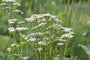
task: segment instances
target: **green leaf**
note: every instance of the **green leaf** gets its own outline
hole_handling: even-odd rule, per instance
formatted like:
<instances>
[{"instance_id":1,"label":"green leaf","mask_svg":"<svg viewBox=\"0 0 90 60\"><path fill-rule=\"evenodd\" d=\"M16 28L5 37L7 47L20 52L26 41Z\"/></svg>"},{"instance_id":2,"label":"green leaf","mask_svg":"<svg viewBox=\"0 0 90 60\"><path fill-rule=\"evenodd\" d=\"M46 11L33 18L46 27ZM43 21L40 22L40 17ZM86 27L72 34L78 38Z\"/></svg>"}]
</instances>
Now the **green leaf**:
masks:
<instances>
[{"instance_id":1,"label":"green leaf","mask_svg":"<svg viewBox=\"0 0 90 60\"><path fill-rule=\"evenodd\" d=\"M71 56L76 57L76 55L78 59L81 60L89 60L88 54L86 52L82 47L76 44L74 44L71 48Z\"/></svg>"},{"instance_id":2,"label":"green leaf","mask_svg":"<svg viewBox=\"0 0 90 60\"><path fill-rule=\"evenodd\" d=\"M79 44L79 46L83 48L83 50L88 54L86 55L90 56L90 48L87 46Z\"/></svg>"}]
</instances>

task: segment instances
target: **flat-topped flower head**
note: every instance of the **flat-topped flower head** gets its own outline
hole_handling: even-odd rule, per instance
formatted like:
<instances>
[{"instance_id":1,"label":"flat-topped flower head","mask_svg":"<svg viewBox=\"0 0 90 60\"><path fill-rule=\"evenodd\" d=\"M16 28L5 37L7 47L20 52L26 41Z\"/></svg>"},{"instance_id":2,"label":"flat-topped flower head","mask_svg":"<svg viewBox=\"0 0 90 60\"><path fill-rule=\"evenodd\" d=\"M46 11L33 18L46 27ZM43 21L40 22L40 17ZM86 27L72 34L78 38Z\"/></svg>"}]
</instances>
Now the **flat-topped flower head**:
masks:
<instances>
[{"instance_id":1,"label":"flat-topped flower head","mask_svg":"<svg viewBox=\"0 0 90 60\"><path fill-rule=\"evenodd\" d=\"M63 30L66 32L70 32L74 29L63 27Z\"/></svg>"},{"instance_id":2,"label":"flat-topped flower head","mask_svg":"<svg viewBox=\"0 0 90 60\"><path fill-rule=\"evenodd\" d=\"M17 10L13 10L13 12L18 13L24 14L25 13L20 10L16 9Z\"/></svg>"},{"instance_id":3,"label":"flat-topped flower head","mask_svg":"<svg viewBox=\"0 0 90 60\"><path fill-rule=\"evenodd\" d=\"M11 44L11 47L15 47L17 45L15 44Z\"/></svg>"},{"instance_id":4,"label":"flat-topped flower head","mask_svg":"<svg viewBox=\"0 0 90 60\"><path fill-rule=\"evenodd\" d=\"M61 35L61 38L73 38L74 36L70 34L65 34Z\"/></svg>"},{"instance_id":5,"label":"flat-topped flower head","mask_svg":"<svg viewBox=\"0 0 90 60\"><path fill-rule=\"evenodd\" d=\"M44 50L40 47L36 49L40 52Z\"/></svg>"},{"instance_id":6,"label":"flat-topped flower head","mask_svg":"<svg viewBox=\"0 0 90 60\"><path fill-rule=\"evenodd\" d=\"M16 2L16 0L4 0L1 2Z\"/></svg>"},{"instance_id":7,"label":"flat-topped flower head","mask_svg":"<svg viewBox=\"0 0 90 60\"><path fill-rule=\"evenodd\" d=\"M18 3L13 3L13 5L20 6L22 5Z\"/></svg>"},{"instance_id":8,"label":"flat-topped flower head","mask_svg":"<svg viewBox=\"0 0 90 60\"><path fill-rule=\"evenodd\" d=\"M22 57L23 60L27 60L31 57Z\"/></svg>"},{"instance_id":9,"label":"flat-topped flower head","mask_svg":"<svg viewBox=\"0 0 90 60\"><path fill-rule=\"evenodd\" d=\"M8 49L7 47L7 51L9 51L9 52L13 50L9 47Z\"/></svg>"},{"instance_id":10,"label":"flat-topped flower head","mask_svg":"<svg viewBox=\"0 0 90 60\"><path fill-rule=\"evenodd\" d=\"M29 29L26 27L16 27L16 30L20 31L27 30Z\"/></svg>"},{"instance_id":11,"label":"flat-topped flower head","mask_svg":"<svg viewBox=\"0 0 90 60\"><path fill-rule=\"evenodd\" d=\"M57 45L64 45L64 43L57 43Z\"/></svg>"},{"instance_id":12,"label":"flat-topped flower head","mask_svg":"<svg viewBox=\"0 0 90 60\"><path fill-rule=\"evenodd\" d=\"M15 28L14 27L10 27L9 29L8 27L9 32L15 32Z\"/></svg>"},{"instance_id":13,"label":"flat-topped flower head","mask_svg":"<svg viewBox=\"0 0 90 60\"><path fill-rule=\"evenodd\" d=\"M8 3L1 3L0 6L3 6L7 4Z\"/></svg>"},{"instance_id":14,"label":"flat-topped flower head","mask_svg":"<svg viewBox=\"0 0 90 60\"><path fill-rule=\"evenodd\" d=\"M16 19L11 19L9 20L8 21L9 24L13 24L18 20Z\"/></svg>"},{"instance_id":15,"label":"flat-topped flower head","mask_svg":"<svg viewBox=\"0 0 90 60\"><path fill-rule=\"evenodd\" d=\"M87 21L87 23L90 27L90 21Z\"/></svg>"},{"instance_id":16,"label":"flat-topped flower head","mask_svg":"<svg viewBox=\"0 0 90 60\"><path fill-rule=\"evenodd\" d=\"M32 38L26 41L30 42L28 41L32 42L35 42L36 40L36 38Z\"/></svg>"}]
</instances>

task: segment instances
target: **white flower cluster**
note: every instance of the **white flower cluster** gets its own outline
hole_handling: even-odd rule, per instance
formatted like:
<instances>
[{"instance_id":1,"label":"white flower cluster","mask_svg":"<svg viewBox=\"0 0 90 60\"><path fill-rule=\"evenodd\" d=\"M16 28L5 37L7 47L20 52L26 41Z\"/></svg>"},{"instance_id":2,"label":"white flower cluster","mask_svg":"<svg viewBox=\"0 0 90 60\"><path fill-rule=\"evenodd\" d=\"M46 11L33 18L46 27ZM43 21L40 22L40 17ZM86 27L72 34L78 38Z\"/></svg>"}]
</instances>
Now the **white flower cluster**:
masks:
<instances>
[{"instance_id":1,"label":"white flower cluster","mask_svg":"<svg viewBox=\"0 0 90 60\"><path fill-rule=\"evenodd\" d=\"M16 9L16 6L21 6L21 4L16 2L16 0L2 0L2 3L0 4L0 6L2 6L1 8L2 8L3 10L7 10L8 9L9 11L8 14L12 14L14 12L14 13L20 13L20 14L24 14L24 12L21 11L22 10ZM13 5L13 6L9 6L9 5ZM13 8L15 8L13 9ZM12 10L11 9L12 9ZM12 11L13 10L13 11Z\"/></svg>"},{"instance_id":2,"label":"white flower cluster","mask_svg":"<svg viewBox=\"0 0 90 60\"><path fill-rule=\"evenodd\" d=\"M56 17L58 16L54 16L49 14L37 14L39 15L35 14L33 15L29 18L25 18L26 21L30 21L31 22L35 21L40 22L45 22L46 20L49 21L53 21L58 23L62 23L62 21L61 21ZM49 19L46 18L47 16L48 18Z\"/></svg>"},{"instance_id":3,"label":"white flower cluster","mask_svg":"<svg viewBox=\"0 0 90 60\"><path fill-rule=\"evenodd\" d=\"M9 24L13 24L18 20L16 19L11 19L9 20L8 21Z\"/></svg>"},{"instance_id":4,"label":"white flower cluster","mask_svg":"<svg viewBox=\"0 0 90 60\"><path fill-rule=\"evenodd\" d=\"M61 50L58 49L60 46L62 50L65 46L67 41L68 43L72 37L73 39L74 35L73 35L74 33L72 28L63 27L61 24L63 22L56 17L58 16L54 16L49 14L41 14L37 15L35 14L33 15L29 18L25 18L25 21L21 21L17 23L19 26L14 28L12 27L8 29L8 30L12 32L16 30L21 32L20 33L19 35L21 35L17 38L20 40L20 44L19 45L13 44L10 46L13 47L15 46L20 47L22 44L22 46L27 44L27 42L29 46L30 44L34 49L39 51L39 53L46 51L44 50L45 48L47 52L49 48L49 50L52 49L51 53L53 50L54 45L56 50L56 47L58 52L59 51ZM55 57L54 60L59 60L59 58L57 57ZM12 19L10 20L9 21L9 22L16 21ZM23 58L24 60L28 58L26 57ZM24 40L25 40L25 42L21 41ZM23 27L24 25L26 27ZM21 38L22 40L19 39ZM27 23L28 21L28 25ZM22 27L20 27L21 25ZM27 30L29 31L26 31Z\"/></svg>"},{"instance_id":5,"label":"white flower cluster","mask_svg":"<svg viewBox=\"0 0 90 60\"><path fill-rule=\"evenodd\" d=\"M8 27L9 32L15 32L15 28L14 27L10 27L9 29Z\"/></svg>"},{"instance_id":6,"label":"white flower cluster","mask_svg":"<svg viewBox=\"0 0 90 60\"><path fill-rule=\"evenodd\" d=\"M1 2L16 2L16 0L4 0Z\"/></svg>"},{"instance_id":7,"label":"white flower cluster","mask_svg":"<svg viewBox=\"0 0 90 60\"><path fill-rule=\"evenodd\" d=\"M8 32L15 32L16 30L19 31L24 31L29 29L26 27L19 27L13 28L15 27L11 27L7 29L10 31Z\"/></svg>"},{"instance_id":8,"label":"white flower cluster","mask_svg":"<svg viewBox=\"0 0 90 60\"><path fill-rule=\"evenodd\" d=\"M29 41L33 42L36 41L36 38L32 38L26 41L30 42Z\"/></svg>"},{"instance_id":9,"label":"white flower cluster","mask_svg":"<svg viewBox=\"0 0 90 60\"><path fill-rule=\"evenodd\" d=\"M33 36L33 37L38 36L42 36L44 34L40 32L35 32L37 33L32 33L28 35L28 37Z\"/></svg>"},{"instance_id":10,"label":"white flower cluster","mask_svg":"<svg viewBox=\"0 0 90 60\"><path fill-rule=\"evenodd\" d=\"M43 26L47 24L45 23L40 23L39 25L32 28L32 29L36 29L40 27L44 27Z\"/></svg>"},{"instance_id":11,"label":"white flower cluster","mask_svg":"<svg viewBox=\"0 0 90 60\"><path fill-rule=\"evenodd\" d=\"M90 21L87 21L87 23L90 27Z\"/></svg>"},{"instance_id":12,"label":"white flower cluster","mask_svg":"<svg viewBox=\"0 0 90 60\"><path fill-rule=\"evenodd\" d=\"M1 9L6 9L4 10L9 9L13 9L9 7L5 7Z\"/></svg>"},{"instance_id":13,"label":"white flower cluster","mask_svg":"<svg viewBox=\"0 0 90 60\"><path fill-rule=\"evenodd\" d=\"M27 30L29 29L26 27L16 27L16 30L20 31Z\"/></svg>"},{"instance_id":14,"label":"white flower cluster","mask_svg":"<svg viewBox=\"0 0 90 60\"><path fill-rule=\"evenodd\" d=\"M13 3L13 5L20 6L22 5L18 3Z\"/></svg>"},{"instance_id":15,"label":"white flower cluster","mask_svg":"<svg viewBox=\"0 0 90 60\"><path fill-rule=\"evenodd\" d=\"M8 3L1 3L0 6L6 5Z\"/></svg>"},{"instance_id":16,"label":"white flower cluster","mask_svg":"<svg viewBox=\"0 0 90 60\"><path fill-rule=\"evenodd\" d=\"M60 38L70 38L75 37L73 35L69 34L64 34L60 36L62 37Z\"/></svg>"},{"instance_id":17,"label":"white flower cluster","mask_svg":"<svg viewBox=\"0 0 90 60\"><path fill-rule=\"evenodd\" d=\"M69 38L69 39L75 37L73 36L74 32L72 32L73 30L72 28L67 28L67 27L64 27L61 25L62 21L57 18L57 16L54 16L49 14L39 14L39 15L36 15L36 14L33 15L30 18L25 18L26 21L28 22L29 21L29 22L32 22L32 23L37 22L38 24L35 26L33 25L33 27L31 28L33 30L36 29L36 32L34 33L29 34L28 37L38 38L37 37L43 37L43 38L40 39L40 40L33 40L33 39L31 39L27 41L38 41L38 43L37 43L38 45L47 45L53 42L51 41L52 38L54 40L54 42L58 41L57 45L64 45L64 43L63 42L66 42L67 40L66 38ZM53 37L48 37L48 35L51 35L53 33L54 34L57 34L56 36L55 35ZM37 32L38 28L40 28L41 30L40 31L42 31L44 29L44 31L43 32ZM65 32L63 34L60 34L60 33ZM44 38L44 36L47 36ZM53 37L55 37L54 39ZM43 28L40 27L43 27ZM46 26L44 27L44 26ZM52 32L52 31L54 31ZM47 35L47 34L49 34ZM57 36L57 35L59 35ZM52 28L53 28L53 29ZM60 34L60 35L59 34ZM47 38L48 37L48 38Z\"/></svg>"},{"instance_id":18,"label":"white flower cluster","mask_svg":"<svg viewBox=\"0 0 90 60\"><path fill-rule=\"evenodd\" d=\"M17 9L12 11L16 13L21 12L19 13L23 14L25 13L20 10Z\"/></svg>"}]
</instances>

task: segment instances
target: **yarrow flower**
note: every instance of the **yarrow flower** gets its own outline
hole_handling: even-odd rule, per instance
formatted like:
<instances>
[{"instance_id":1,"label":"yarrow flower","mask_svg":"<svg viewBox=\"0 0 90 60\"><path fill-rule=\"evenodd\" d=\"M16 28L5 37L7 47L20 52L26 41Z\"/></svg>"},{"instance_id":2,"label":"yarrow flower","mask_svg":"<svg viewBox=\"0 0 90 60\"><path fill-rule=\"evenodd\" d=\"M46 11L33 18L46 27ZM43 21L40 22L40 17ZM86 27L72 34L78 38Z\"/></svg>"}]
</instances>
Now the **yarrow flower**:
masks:
<instances>
[{"instance_id":1,"label":"yarrow flower","mask_svg":"<svg viewBox=\"0 0 90 60\"><path fill-rule=\"evenodd\" d=\"M87 21L87 23L90 27L90 21Z\"/></svg>"},{"instance_id":2,"label":"yarrow flower","mask_svg":"<svg viewBox=\"0 0 90 60\"><path fill-rule=\"evenodd\" d=\"M7 47L7 51L11 52L9 51L13 50L9 47L8 49Z\"/></svg>"},{"instance_id":3,"label":"yarrow flower","mask_svg":"<svg viewBox=\"0 0 90 60\"><path fill-rule=\"evenodd\" d=\"M62 25L62 21L57 18L59 17L48 14L35 14L33 15L29 18L25 18L25 21L21 21L19 22L17 21L14 29L13 30L15 29L17 31L15 32L20 31L20 34L18 34L19 36L15 39L18 39L20 43L17 45L16 46L17 49L21 49L20 50L22 54L23 52L22 48L19 48L23 46L24 49L24 46L22 45L27 45L27 49L29 48L29 45L31 45L36 52L36 50L38 51L40 55L40 59L42 59L41 56L43 57L43 51L47 56L47 52L48 54L50 51L50 55L55 55L53 54L59 51L62 51L60 50L61 49L64 49L66 44L67 43L71 42L69 40L75 36L73 35L74 33L72 28L63 27ZM55 57L54 60L58 60L61 58L59 58L60 56L59 55ZM22 57L23 60L28 60L28 57ZM13 43L11 46L15 46ZM22 23L26 23L25 22L29 24L24 24ZM27 56L29 52L28 53L28 49L27 51ZM60 48L59 50L58 47L59 49L59 45L60 47ZM25 56L26 54L24 55L21 56ZM11 22L11 20L8 21ZM51 52L55 51L54 52L54 53ZM62 50L63 52L65 51ZM32 44L33 42L33 46ZM29 31L26 31L27 30Z\"/></svg>"},{"instance_id":4,"label":"yarrow flower","mask_svg":"<svg viewBox=\"0 0 90 60\"><path fill-rule=\"evenodd\" d=\"M28 60L30 58L28 57L22 57L23 60Z\"/></svg>"},{"instance_id":5,"label":"yarrow flower","mask_svg":"<svg viewBox=\"0 0 90 60\"><path fill-rule=\"evenodd\" d=\"M14 27L10 27L9 29L8 27L9 32L15 32L15 28Z\"/></svg>"},{"instance_id":6,"label":"yarrow flower","mask_svg":"<svg viewBox=\"0 0 90 60\"><path fill-rule=\"evenodd\" d=\"M21 4L17 3L13 3L13 5L21 6Z\"/></svg>"},{"instance_id":7,"label":"yarrow flower","mask_svg":"<svg viewBox=\"0 0 90 60\"><path fill-rule=\"evenodd\" d=\"M57 43L57 45L64 45L64 43Z\"/></svg>"},{"instance_id":8,"label":"yarrow flower","mask_svg":"<svg viewBox=\"0 0 90 60\"><path fill-rule=\"evenodd\" d=\"M11 47L15 47L17 45L15 44L11 44Z\"/></svg>"},{"instance_id":9,"label":"yarrow flower","mask_svg":"<svg viewBox=\"0 0 90 60\"><path fill-rule=\"evenodd\" d=\"M43 41L39 41L38 44L39 45L45 45L47 44Z\"/></svg>"},{"instance_id":10,"label":"yarrow flower","mask_svg":"<svg viewBox=\"0 0 90 60\"><path fill-rule=\"evenodd\" d=\"M16 0L4 0L1 2L16 2Z\"/></svg>"},{"instance_id":11,"label":"yarrow flower","mask_svg":"<svg viewBox=\"0 0 90 60\"><path fill-rule=\"evenodd\" d=\"M36 49L40 52L44 50L40 47Z\"/></svg>"},{"instance_id":12,"label":"yarrow flower","mask_svg":"<svg viewBox=\"0 0 90 60\"><path fill-rule=\"evenodd\" d=\"M18 20L16 19L11 19L9 20L8 21L9 24L13 24Z\"/></svg>"},{"instance_id":13,"label":"yarrow flower","mask_svg":"<svg viewBox=\"0 0 90 60\"><path fill-rule=\"evenodd\" d=\"M32 42L36 41L36 38L32 38L26 41L31 41Z\"/></svg>"},{"instance_id":14,"label":"yarrow flower","mask_svg":"<svg viewBox=\"0 0 90 60\"><path fill-rule=\"evenodd\" d=\"M9 7L5 7L1 9L7 10L5 9L13 9Z\"/></svg>"},{"instance_id":15,"label":"yarrow flower","mask_svg":"<svg viewBox=\"0 0 90 60\"><path fill-rule=\"evenodd\" d=\"M0 6L6 5L8 3L1 3Z\"/></svg>"},{"instance_id":16,"label":"yarrow flower","mask_svg":"<svg viewBox=\"0 0 90 60\"><path fill-rule=\"evenodd\" d=\"M70 34L64 34L60 36L62 37L60 38L66 38L64 37L69 38L73 38L74 36Z\"/></svg>"},{"instance_id":17,"label":"yarrow flower","mask_svg":"<svg viewBox=\"0 0 90 60\"><path fill-rule=\"evenodd\" d=\"M63 27L64 30L62 30L66 32L70 32L74 29Z\"/></svg>"},{"instance_id":18,"label":"yarrow flower","mask_svg":"<svg viewBox=\"0 0 90 60\"><path fill-rule=\"evenodd\" d=\"M29 29L26 27L16 27L16 30L20 31L27 30Z\"/></svg>"},{"instance_id":19,"label":"yarrow flower","mask_svg":"<svg viewBox=\"0 0 90 60\"><path fill-rule=\"evenodd\" d=\"M12 11L16 13L21 12L19 13L23 14L25 13L20 10L17 9Z\"/></svg>"},{"instance_id":20,"label":"yarrow flower","mask_svg":"<svg viewBox=\"0 0 90 60\"><path fill-rule=\"evenodd\" d=\"M33 29L40 28L38 27L43 27L43 26L47 24L45 23L40 23L39 25L32 28Z\"/></svg>"}]
</instances>

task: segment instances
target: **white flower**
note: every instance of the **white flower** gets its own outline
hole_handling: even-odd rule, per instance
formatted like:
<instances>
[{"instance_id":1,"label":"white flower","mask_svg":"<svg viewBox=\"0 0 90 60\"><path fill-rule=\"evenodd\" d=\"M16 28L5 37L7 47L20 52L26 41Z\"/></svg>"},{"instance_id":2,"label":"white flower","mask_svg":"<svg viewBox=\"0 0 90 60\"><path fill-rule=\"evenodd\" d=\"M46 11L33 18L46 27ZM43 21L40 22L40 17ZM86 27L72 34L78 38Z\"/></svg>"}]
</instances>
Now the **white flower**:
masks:
<instances>
[{"instance_id":1,"label":"white flower","mask_svg":"<svg viewBox=\"0 0 90 60\"><path fill-rule=\"evenodd\" d=\"M30 18L25 18L26 21L32 22L36 20L34 16L35 15L31 16Z\"/></svg>"},{"instance_id":2,"label":"white flower","mask_svg":"<svg viewBox=\"0 0 90 60\"><path fill-rule=\"evenodd\" d=\"M28 30L28 28L26 27L16 27L16 30L20 31L24 30Z\"/></svg>"},{"instance_id":3,"label":"white flower","mask_svg":"<svg viewBox=\"0 0 90 60\"><path fill-rule=\"evenodd\" d=\"M17 9L12 11L16 13L21 12L19 13L23 14L25 13L20 10Z\"/></svg>"},{"instance_id":4,"label":"white flower","mask_svg":"<svg viewBox=\"0 0 90 60\"><path fill-rule=\"evenodd\" d=\"M64 30L62 31L69 32L73 30L74 29L63 27Z\"/></svg>"},{"instance_id":5,"label":"white flower","mask_svg":"<svg viewBox=\"0 0 90 60\"><path fill-rule=\"evenodd\" d=\"M44 18L41 20L44 22L47 20Z\"/></svg>"},{"instance_id":6,"label":"white flower","mask_svg":"<svg viewBox=\"0 0 90 60\"><path fill-rule=\"evenodd\" d=\"M4 0L1 2L16 2L16 0Z\"/></svg>"},{"instance_id":7,"label":"white flower","mask_svg":"<svg viewBox=\"0 0 90 60\"><path fill-rule=\"evenodd\" d=\"M22 21L18 22L18 24L26 23L24 22L26 21Z\"/></svg>"},{"instance_id":8,"label":"white flower","mask_svg":"<svg viewBox=\"0 0 90 60\"><path fill-rule=\"evenodd\" d=\"M40 52L44 50L40 47L36 49Z\"/></svg>"},{"instance_id":9,"label":"white flower","mask_svg":"<svg viewBox=\"0 0 90 60\"><path fill-rule=\"evenodd\" d=\"M8 27L9 32L15 32L15 28L14 27L10 27L9 29Z\"/></svg>"},{"instance_id":10,"label":"white flower","mask_svg":"<svg viewBox=\"0 0 90 60\"><path fill-rule=\"evenodd\" d=\"M87 23L90 27L90 21L87 21Z\"/></svg>"},{"instance_id":11,"label":"white flower","mask_svg":"<svg viewBox=\"0 0 90 60\"><path fill-rule=\"evenodd\" d=\"M16 45L16 47L20 47L20 45Z\"/></svg>"},{"instance_id":12,"label":"white flower","mask_svg":"<svg viewBox=\"0 0 90 60\"><path fill-rule=\"evenodd\" d=\"M43 18L43 16L41 15L36 15L37 20L38 19Z\"/></svg>"},{"instance_id":13,"label":"white flower","mask_svg":"<svg viewBox=\"0 0 90 60\"><path fill-rule=\"evenodd\" d=\"M38 36L42 36L44 34L40 32L35 32L37 33L32 33L27 36L35 36L33 37Z\"/></svg>"},{"instance_id":14,"label":"white flower","mask_svg":"<svg viewBox=\"0 0 90 60\"><path fill-rule=\"evenodd\" d=\"M54 24L46 28L47 29L53 28L58 30L62 28L62 26L58 24Z\"/></svg>"},{"instance_id":15,"label":"white flower","mask_svg":"<svg viewBox=\"0 0 90 60\"><path fill-rule=\"evenodd\" d=\"M1 3L0 6L6 5L8 3Z\"/></svg>"},{"instance_id":16,"label":"white flower","mask_svg":"<svg viewBox=\"0 0 90 60\"><path fill-rule=\"evenodd\" d=\"M69 34L64 34L60 36L62 37L60 38L66 38L64 37L70 38L75 37L73 35Z\"/></svg>"},{"instance_id":17,"label":"white flower","mask_svg":"<svg viewBox=\"0 0 90 60\"><path fill-rule=\"evenodd\" d=\"M55 1L51 1L52 6L53 5L56 5L56 2Z\"/></svg>"},{"instance_id":18,"label":"white flower","mask_svg":"<svg viewBox=\"0 0 90 60\"><path fill-rule=\"evenodd\" d=\"M15 47L17 45L15 44L11 44L11 47Z\"/></svg>"},{"instance_id":19,"label":"white flower","mask_svg":"<svg viewBox=\"0 0 90 60\"><path fill-rule=\"evenodd\" d=\"M69 32L69 34L74 34L74 32Z\"/></svg>"},{"instance_id":20,"label":"white flower","mask_svg":"<svg viewBox=\"0 0 90 60\"><path fill-rule=\"evenodd\" d=\"M32 38L26 41L31 41L32 42L36 41L36 38Z\"/></svg>"},{"instance_id":21,"label":"white flower","mask_svg":"<svg viewBox=\"0 0 90 60\"><path fill-rule=\"evenodd\" d=\"M9 7L3 7L5 8L1 8L4 9L13 9Z\"/></svg>"},{"instance_id":22,"label":"white flower","mask_svg":"<svg viewBox=\"0 0 90 60\"><path fill-rule=\"evenodd\" d=\"M11 52L9 51L13 50L9 47L8 49L7 47L7 51Z\"/></svg>"},{"instance_id":23,"label":"white flower","mask_svg":"<svg viewBox=\"0 0 90 60\"><path fill-rule=\"evenodd\" d=\"M45 45L47 44L43 41L41 41L37 43L39 44L37 45Z\"/></svg>"},{"instance_id":24,"label":"white flower","mask_svg":"<svg viewBox=\"0 0 90 60\"><path fill-rule=\"evenodd\" d=\"M43 16L52 16L49 14L43 14Z\"/></svg>"},{"instance_id":25,"label":"white flower","mask_svg":"<svg viewBox=\"0 0 90 60\"><path fill-rule=\"evenodd\" d=\"M62 21L57 18L55 18L54 21L58 23L62 23Z\"/></svg>"},{"instance_id":26,"label":"white flower","mask_svg":"<svg viewBox=\"0 0 90 60\"><path fill-rule=\"evenodd\" d=\"M28 57L23 57L22 56L23 60L28 60L30 58Z\"/></svg>"},{"instance_id":27,"label":"white flower","mask_svg":"<svg viewBox=\"0 0 90 60\"><path fill-rule=\"evenodd\" d=\"M26 43L24 42L19 43L22 45Z\"/></svg>"},{"instance_id":28,"label":"white flower","mask_svg":"<svg viewBox=\"0 0 90 60\"><path fill-rule=\"evenodd\" d=\"M16 19L11 19L7 21L9 22L14 21L14 22L18 20Z\"/></svg>"},{"instance_id":29,"label":"white flower","mask_svg":"<svg viewBox=\"0 0 90 60\"><path fill-rule=\"evenodd\" d=\"M57 57L55 57L54 60L59 60L59 58Z\"/></svg>"},{"instance_id":30,"label":"white flower","mask_svg":"<svg viewBox=\"0 0 90 60\"><path fill-rule=\"evenodd\" d=\"M57 38L53 41L61 41L65 42L67 40L65 40L60 37L55 37Z\"/></svg>"},{"instance_id":31,"label":"white flower","mask_svg":"<svg viewBox=\"0 0 90 60\"><path fill-rule=\"evenodd\" d=\"M86 36L88 32L84 32L82 35L82 36Z\"/></svg>"},{"instance_id":32,"label":"white flower","mask_svg":"<svg viewBox=\"0 0 90 60\"><path fill-rule=\"evenodd\" d=\"M35 29L43 26L47 24L45 23L40 23L40 24L32 28L33 29Z\"/></svg>"},{"instance_id":33,"label":"white flower","mask_svg":"<svg viewBox=\"0 0 90 60\"><path fill-rule=\"evenodd\" d=\"M57 45L64 45L64 43L57 43Z\"/></svg>"},{"instance_id":34,"label":"white flower","mask_svg":"<svg viewBox=\"0 0 90 60\"><path fill-rule=\"evenodd\" d=\"M21 6L21 4L17 3L13 3L13 5Z\"/></svg>"},{"instance_id":35,"label":"white flower","mask_svg":"<svg viewBox=\"0 0 90 60\"><path fill-rule=\"evenodd\" d=\"M18 20L16 19L11 19L9 20L8 21L9 24L13 24Z\"/></svg>"},{"instance_id":36,"label":"white flower","mask_svg":"<svg viewBox=\"0 0 90 60\"><path fill-rule=\"evenodd\" d=\"M20 56L20 54L15 54L17 53L13 54L15 56Z\"/></svg>"}]
</instances>

